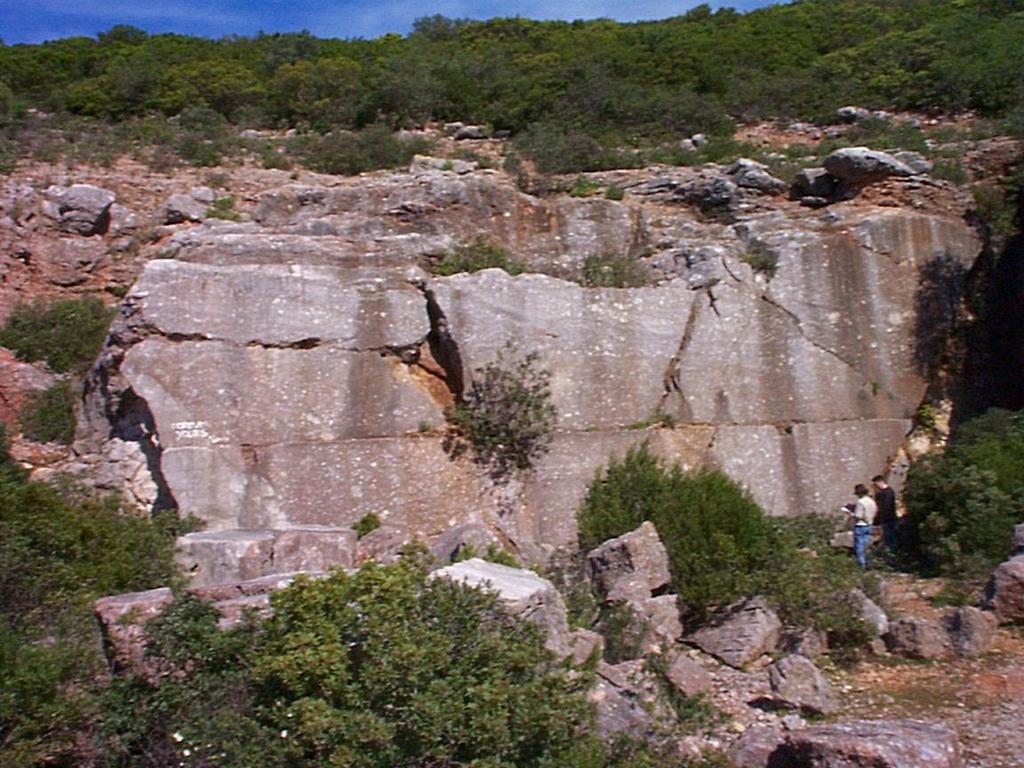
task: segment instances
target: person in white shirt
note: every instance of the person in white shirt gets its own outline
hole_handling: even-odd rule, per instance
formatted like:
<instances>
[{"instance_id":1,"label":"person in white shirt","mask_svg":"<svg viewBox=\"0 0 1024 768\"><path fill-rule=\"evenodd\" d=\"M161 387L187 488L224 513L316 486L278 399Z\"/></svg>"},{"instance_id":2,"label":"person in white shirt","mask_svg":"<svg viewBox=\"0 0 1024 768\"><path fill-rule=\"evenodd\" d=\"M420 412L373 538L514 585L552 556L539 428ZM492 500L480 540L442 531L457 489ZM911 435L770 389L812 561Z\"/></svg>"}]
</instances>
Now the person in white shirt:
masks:
<instances>
[{"instance_id":1,"label":"person in white shirt","mask_svg":"<svg viewBox=\"0 0 1024 768\"><path fill-rule=\"evenodd\" d=\"M856 558L862 569L867 569L867 551L871 540L872 528L877 511L877 505L870 495L867 487L863 484L857 484L854 489L857 500L850 513L854 520L854 547Z\"/></svg>"}]
</instances>

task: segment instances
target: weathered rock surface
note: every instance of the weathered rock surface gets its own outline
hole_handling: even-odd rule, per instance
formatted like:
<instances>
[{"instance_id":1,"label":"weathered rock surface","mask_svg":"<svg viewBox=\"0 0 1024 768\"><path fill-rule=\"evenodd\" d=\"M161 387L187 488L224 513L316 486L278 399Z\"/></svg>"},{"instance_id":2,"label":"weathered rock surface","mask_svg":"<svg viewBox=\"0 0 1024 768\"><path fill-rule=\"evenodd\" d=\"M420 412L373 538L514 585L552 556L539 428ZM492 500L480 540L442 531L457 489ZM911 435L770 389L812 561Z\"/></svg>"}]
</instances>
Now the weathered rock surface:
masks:
<instances>
[{"instance_id":1,"label":"weathered rock surface","mask_svg":"<svg viewBox=\"0 0 1024 768\"><path fill-rule=\"evenodd\" d=\"M730 747L728 751L728 756L735 768L768 768L772 754L777 750L785 738L781 728L777 726L756 726L746 730Z\"/></svg>"},{"instance_id":2,"label":"weathered rock surface","mask_svg":"<svg viewBox=\"0 0 1024 768\"><path fill-rule=\"evenodd\" d=\"M911 658L933 660L949 657L952 652L952 644L947 630L937 622L919 617L904 617L889 622L888 631L884 638L889 651L894 654Z\"/></svg>"},{"instance_id":3,"label":"weathered rock surface","mask_svg":"<svg viewBox=\"0 0 1024 768\"><path fill-rule=\"evenodd\" d=\"M145 659L146 624L161 614L174 598L170 588L160 588L142 592L122 594L100 598L94 604L94 612L100 626L106 656L113 669L120 672L130 671L159 673L159 670L147 670ZM282 573L229 584L191 587L188 592L202 600L211 602L221 615L220 627L227 628L241 621L246 611L251 610L264 614L268 611L270 594L288 586L298 574L294 573ZM304 572L305 576L316 578L322 574L316 572Z\"/></svg>"},{"instance_id":4,"label":"weathered rock surface","mask_svg":"<svg viewBox=\"0 0 1024 768\"><path fill-rule=\"evenodd\" d=\"M531 198L495 170L456 174L432 170L416 174L380 173L321 187L291 184L263 195L250 223L209 222L181 231L161 246L168 258L150 262L126 300L110 344L91 380L81 434L81 451L101 455L100 443L112 438L139 442L162 503L205 519L209 531L315 525L347 527L371 511L390 529L430 542L457 525L478 521L519 545L560 546L575 541L574 511L594 471L644 438L661 457L690 466L715 461L776 515L825 510L840 504L850 476L871 477L897 452L926 388L916 356L922 277L937 260L965 271L980 247L951 198L948 214L838 203L825 215L739 187L724 171L621 172L629 200ZM469 461L448 461L440 432L453 393L510 340L548 366L559 422L550 450L513 496L501 496ZM509 276L498 270L433 279L419 269L428 257L478 237L490 238L547 275ZM648 254L643 263L665 278L657 285L633 289L587 289L568 281L592 253ZM765 254L777 263L771 279L754 272L741 256ZM637 430L657 412L675 417L675 429ZM708 216L722 188L729 221ZM437 344L442 326L450 343Z\"/></svg>"},{"instance_id":5,"label":"weathered rock surface","mask_svg":"<svg viewBox=\"0 0 1024 768\"><path fill-rule=\"evenodd\" d=\"M1015 525L1013 541L1013 555L1015 556L1024 554L1024 524Z\"/></svg>"},{"instance_id":6,"label":"weathered rock surface","mask_svg":"<svg viewBox=\"0 0 1024 768\"><path fill-rule=\"evenodd\" d=\"M110 223L110 209L115 199L114 193L89 184L75 184L68 187L51 186L44 193L48 204L52 207L48 210L58 222L62 230L74 234L86 236L105 233Z\"/></svg>"},{"instance_id":7,"label":"weathered rock surface","mask_svg":"<svg viewBox=\"0 0 1024 768\"><path fill-rule=\"evenodd\" d=\"M735 668L742 668L770 653L777 647L780 638L782 626L778 616L770 609L762 598L758 597L739 603L728 610L721 616L713 618L709 624L688 637L688 641Z\"/></svg>"},{"instance_id":8,"label":"weathered rock surface","mask_svg":"<svg viewBox=\"0 0 1024 768\"><path fill-rule=\"evenodd\" d=\"M529 570L515 568L488 562L477 557L436 570L433 574L433 578L441 578L494 592L505 609L511 614L539 626L546 633L546 647L559 657L565 657L574 654L570 643L566 609L561 596L552 583Z\"/></svg>"},{"instance_id":9,"label":"weathered rock surface","mask_svg":"<svg viewBox=\"0 0 1024 768\"><path fill-rule=\"evenodd\" d=\"M1019 555L998 566L993 573L986 589L987 604L994 611L999 623L1024 622L1024 556Z\"/></svg>"},{"instance_id":10,"label":"weathered rock surface","mask_svg":"<svg viewBox=\"0 0 1024 768\"><path fill-rule=\"evenodd\" d=\"M586 559L589 579L599 594L608 602L643 602L651 598L653 594L669 585L671 579L667 552L653 523L646 521L637 529L604 543L587 554Z\"/></svg>"},{"instance_id":11,"label":"weathered rock surface","mask_svg":"<svg viewBox=\"0 0 1024 768\"><path fill-rule=\"evenodd\" d=\"M353 529L310 525L282 530L240 530L204 531L180 536L176 544L176 560L194 587L234 583L277 574L301 571L325 571L335 567L352 568L355 558L356 533Z\"/></svg>"},{"instance_id":12,"label":"weathered rock surface","mask_svg":"<svg viewBox=\"0 0 1024 768\"><path fill-rule=\"evenodd\" d=\"M889 630L889 620L887 615L878 605L859 589L851 591L851 596L862 620L870 626L877 637L883 637Z\"/></svg>"},{"instance_id":13,"label":"weathered rock surface","mask_svg":"<svg viewBox=\"0 0 1024 768\"><path fill-rule=\"evenodd\" d=\"M786 656L769 666L768 672L774 702L784 707L802 710L814 714L833 714L838 708L838 703L826 678L810 660L803 656L794 654Z\"/></svg>"},{"instance_id":14,"label":"weathered rock surface","mask_svg":"<svg viewBox=\"0 0 1024 768\"><path fill-rule=\"evenodd\" d=\"M860 721L811 727L790 733L785 743L772 753L768 766L772 768L896 768L962 768L962 761L959 741L954 730L941 725L910 720Z\"/></svg>"}]
</instances>

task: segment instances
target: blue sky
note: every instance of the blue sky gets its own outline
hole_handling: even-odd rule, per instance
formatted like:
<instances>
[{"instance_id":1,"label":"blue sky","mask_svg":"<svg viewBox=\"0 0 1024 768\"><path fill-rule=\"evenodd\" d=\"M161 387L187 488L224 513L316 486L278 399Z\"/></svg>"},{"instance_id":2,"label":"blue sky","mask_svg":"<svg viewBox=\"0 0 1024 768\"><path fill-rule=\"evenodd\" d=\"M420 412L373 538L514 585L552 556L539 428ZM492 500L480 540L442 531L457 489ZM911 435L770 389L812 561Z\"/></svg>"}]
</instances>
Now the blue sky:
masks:
<instances>
[{"instance_id":1,"label":"blue sky","mask_svg":"<svg viewBox=\"0 0 1024 768\"><path fill-rule=\"evenodd\" d=\"M624 21L663 18L681 14L700 3L696 0L560 0L429 0L307 0L300 2L285 0L95 0L83 2L63 0L0 0L0 36L6 43L35 42L77 35L92 36L117 24L130 24L152 33L173 32L212 37L234 34L249 35L259 32L288 32L308 29L318 37L373 37L389 32L407 33L415 18L436 14L457 18L485 19L500 16L519 16L538 19L567 19L609 17ZM773 0L736 0L732 2L708 2L713 7L725 6L746 10L773 4Z\"/></svg>"}]
</instances>

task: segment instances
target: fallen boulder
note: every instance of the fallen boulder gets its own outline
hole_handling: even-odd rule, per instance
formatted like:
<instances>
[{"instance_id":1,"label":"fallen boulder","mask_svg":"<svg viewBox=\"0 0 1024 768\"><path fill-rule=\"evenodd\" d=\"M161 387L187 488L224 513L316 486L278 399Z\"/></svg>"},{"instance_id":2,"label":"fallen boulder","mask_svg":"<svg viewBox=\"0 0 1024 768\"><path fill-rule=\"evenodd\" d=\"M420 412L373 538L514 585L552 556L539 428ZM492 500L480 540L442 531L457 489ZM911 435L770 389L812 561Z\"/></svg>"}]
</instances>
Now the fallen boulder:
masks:
<instances>
[{"instance_id":1,"label":"fallen boulder","mask_svg":"<svg viewBox=\"0 0 1024 768\"><path fill-rule=\"evenodd\" d=\"M986 589L986 606L992 608L1000 624L1024 621L1024 555L1018 555L1000 565L994 570Z\"/></svg>"},{"instance_id":2,"label":"fallen boulder","mask_svg":"<svg viewBox=\"0 0 1024 768\"><path fill-rule=\"evenodd\" d=\"M731 666L740 669L774 650L779 642L782 626L777 614L770 609L762 597L755 597L730 607L707 626L690 635L688 640L703 650Z\"/></svg>"},{"instance_id":3,"label":"fallen boulder","mask_svg":"<svg viewBox=\"0 0 1024 768\"><path fill-rule=\"evenodd\" d=\"M645 521L639 528L602 544L587 554L586 561L588 575L596 591L607 602L642 602L652 597L654 593L668 586L671 580L668 555L653 523Z\"/></svg>"},{"instance_id":4,"label":"fallen boulder","mask_svg":"<svg viewBox=\"0 0 1024 768\"><path fill-rule=\"evenodd\" d=\"M933 660L949 657L953 650L950 637L946 629L936 622L920 617L903 617L889 622L889 628L884 638L889 652L899 656L918 659Z\"/></svg>"},{"instance_id":5,"label":"fallen boulder","mask_svg":"<svg viewBox=\"0 0 1024 768\"><path fill-rule=\"evenodd\" d=\"M961 768L963 764L959 740L955 732L947 726L911 720L873 721L857 721L810 727L791 732L784 743L770 756L768 768Z\"/></svg>"},{"instance_id":6,"label":"fallen boulder","mask_svg":"<svg viewBox=\"0 0 1024 768\"><path fill-rule=\"evenodd\" d=\"M666 678L675 688L686 696L691 698L707 692L711 689L713 681L711 674L699 663L685 654L677 652L673 654L665 672Z\"/></svg>"},{"instance_id":7,"label":"fallen boulder","mask_svg":"<svg viewBox=\"0 0 1024 768\"><path fill-rule=\"evenodd\" d=\"M904 177L914 175L913 169L889 154L864 147L848 147L837 150L826 157L824 161L824 167L828 174L849 188L861 187L894 176Z\"/></svg>"},{"instance_id":8,"label":"fallen boulder","mask_svg":"<svg viewBox=\"0 0 1024 768\"><path fill-rule=\"evenodd\" d=\"M50 186L44 193L48 204L45 209L58 220L59 228L65 231L86 236L105 233L110 223L110 208L116 198L113 192L89 184L76 184L69 187Z\"/></svg>"},{"instance_id":9,"label":"fallen boulder","mask_svg":"<svg viewBox=\"0 0 1024 768\"><path fill-rule=\"evenodd\" d=\"M778 194L785 190L787 186L785 182L771 174L766 166L758 162L745 158L739 158L726 168L726 172L739 187L750 189L769 195Z\"/></svg>"},{"instance_id":10,"label":"fallen boulder","mask_svg":"<svg viewBox=\"0 0 1024 768\"><path fill-rule=\"evenodd\" d=\"M955 651L959 656L968 657L978 656L988 651L994 641L998 622L995 616L991 612L982 610L972 606L965 606L957 609L948 619L948 628L952 644Z\"/></svg>"},{"instance_id":11,"label":"fallen boulder","mask_svg":"<svg viewBox=\"0 0 1024 768\"><path fill-rule=\"evenodd\" d=\"M165 203L162 222L169 225L187 222L200 222L205 218L209 206L186 194L173 194Z\"/></svg>"},{"instance_id":12,"label":"fallen boulder","mask_svg":"<svg viewBox=\"0 0 1024 768\"><path fill-rule=\"evenodd\" d=\"M772 691L772 700L782 707L801 710L811 714L833 714L838 708L838 703L827 680L812 661L803 656L794 654L784 657L769 667L769 680Z\"/></svg>"}]
</instances>

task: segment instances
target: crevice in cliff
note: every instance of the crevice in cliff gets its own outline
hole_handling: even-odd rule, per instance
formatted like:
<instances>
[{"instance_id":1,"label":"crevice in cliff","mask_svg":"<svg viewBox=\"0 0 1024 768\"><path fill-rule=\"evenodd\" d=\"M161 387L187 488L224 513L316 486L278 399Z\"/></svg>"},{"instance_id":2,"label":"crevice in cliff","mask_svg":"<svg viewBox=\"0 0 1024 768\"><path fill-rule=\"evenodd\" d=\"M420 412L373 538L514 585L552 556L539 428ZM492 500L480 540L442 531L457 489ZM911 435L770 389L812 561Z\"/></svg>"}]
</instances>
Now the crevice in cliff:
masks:
<instances>
[{"instance_id":1,"label":"crevice in cliff","mask_svg":"<svg viewBox=\"0 0 1024 768\"><path fill-rule=\"evenodd\" d=\"M846 359L836 351L824 345L810 337L805 331L800 317L790 310L770 297L766 293L760 295L761 300L783 313L793 322L798 332L802 338L816 348L824 352L852 370L856 371L863 379L863 374L854 363Z\"/></svg>"},{"instance_id":2,"label":"crevice in cliff","mask_svg":"<svg viewBox=\"0 0 1024 768\"><path fill-rule=\"evenodd\" d=\"M426 339L431 359L437 364L437 368L420 365L426 372L443 381L456 403L462 401L465 388L465 377L461 353L454 337L451 332L449 321L439 304L433 291L424 283L417 285L425 300L430 329Z\"/></svg>"},{"instance_id":3,"label":"crevice in cliff","mask_svg":"<svg viewBox=\"0 0 1024 768\"><path fill-rule=\"evenodd\" d=\"M132 389L128 388L119 397L116 406L109 414L110 426L109 437L136 443L146 459L147 469L157 489L157 494L152 506L152 512L173 509L177 509L178 505L163 473L161 460L163 451L156 428L155 420L147 402Z\"/></svg>"},{"instance_id":4,"label":"crevice in cliff","mask_svg":"<svg viewBox=\"0 0 1024 768\"><path fill-rule=\"evenodd\" d=\"M679 367L686 352L692 340L701 311L702 304L699 299L695 299L691 305L680 342L676 352L670 360L663 375L663 392L659 400L658 413L666 413L670 398L678 396L680 414L676 415L682 420L689 420L688 406L683 391L679 375ZM712 299L708 290L709 305Z\"/></svg>"}]
</instances>

